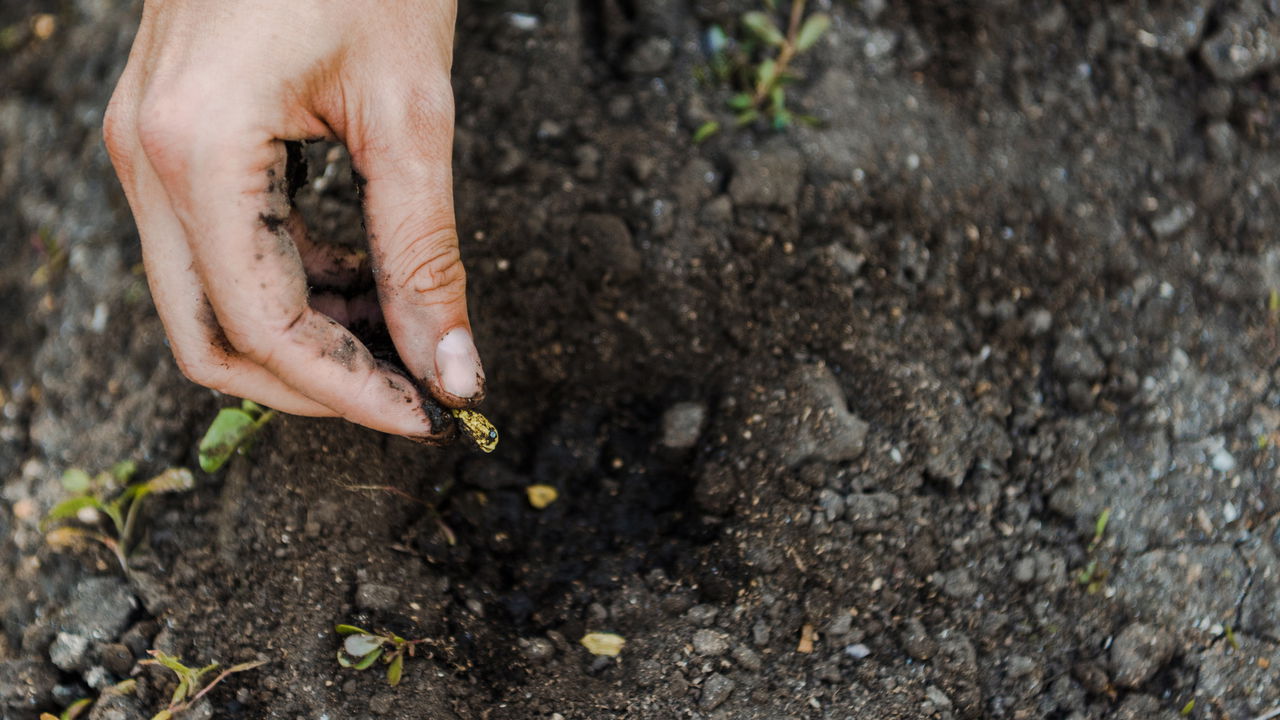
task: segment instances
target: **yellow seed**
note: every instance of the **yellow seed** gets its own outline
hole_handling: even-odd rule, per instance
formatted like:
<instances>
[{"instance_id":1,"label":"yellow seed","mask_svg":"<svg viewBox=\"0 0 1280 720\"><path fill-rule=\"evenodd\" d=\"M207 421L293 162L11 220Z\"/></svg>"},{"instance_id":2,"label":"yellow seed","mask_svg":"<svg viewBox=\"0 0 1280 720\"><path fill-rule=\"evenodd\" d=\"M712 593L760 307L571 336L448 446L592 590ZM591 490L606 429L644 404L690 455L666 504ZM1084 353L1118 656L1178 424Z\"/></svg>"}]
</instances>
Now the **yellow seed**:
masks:
<instances>
[{"instance_id":1,"label":"yellow seed","mask_svg":"<svg viewBox=\"0 0 1280 720\"><path fill-rule=\"evenodd\" d=\"M543 484L535 484L527 487L526 490L529 502L533 507L540 510L545 508L554 502L558 499L558 492L554 487Z\"/></svg>"},{"instance_id":2,"label":"yellow seed","mask_svg":"<svg viewBox=\"0 0 1280 720\"><path fill-rule=\"evenodd\" d=\"M465 433L486 453L493 452L498 442L498 432L493 424L483 415L475 410L467 409L451 409L452 413Z\"/></svg>"},{"instance_id":3,"label":"yellow seed","mask_svg":"<svg viewBox=\"0 0 1280 720\"><path fill-rule=\"evenodd\" d=\"M37 14L32 19L32 26L33 34L40 40L47 40L53 34L56 29L57 21L55 16L51 14Z\"/></svg>"},{"instance_id":4,"label":"yellow seed","mask_svg":"<svg viewBox=\"0 0 1280 720\"><path fill-rule=\"evenodd\" d=\"M619 654L626 642L625 638L613 633L592 632L584 635L579 642L594 655L607 656L613 657Z\"/></svg>"}]
</instances>

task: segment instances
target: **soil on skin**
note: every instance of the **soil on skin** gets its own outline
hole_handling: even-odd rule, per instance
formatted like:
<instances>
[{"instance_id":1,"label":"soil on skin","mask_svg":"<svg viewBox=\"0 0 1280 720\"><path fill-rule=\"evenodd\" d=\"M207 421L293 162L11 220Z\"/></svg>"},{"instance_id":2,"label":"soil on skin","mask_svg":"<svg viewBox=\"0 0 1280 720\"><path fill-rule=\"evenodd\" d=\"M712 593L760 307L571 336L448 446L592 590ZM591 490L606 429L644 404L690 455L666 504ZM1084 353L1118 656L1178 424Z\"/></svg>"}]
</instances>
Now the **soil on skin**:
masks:
<instances>
[{"instance_id":1,"label":"soil on skin","mask_svg":"<svg viewBox=\"0 0 1280 720\"><path fill-rule=\"evenodd\" d=\"M249 453L187 494L150 498L133 574L124 578L107 553L54 554L43 542L38 520L63 495L56 478L69 466L96 470L128 457L148 472L195 463L194 444L224 399L185 381L175 367L140 273L136 233L101 144L101 112L126 58L139 7L123 0L16 1L0 6L0 26L20 28L0 65L0 607L0 719L25 720L133 676L137 693L101 702L91 718L148 718L164 705L172 678L135 662L155 647L197 663L270 660L223 683L200 711L221 718L1181 718L1252 718L1280 705L1280 449L1277 314L1267 299L1280 285L1277 101L1280 19L1261 1L831 2L832 32L799 62L790 102L822 123L780 133L728 130L695 147L691 132L719 112L729 91L699 83L705 29L753 6L741 0L463 3L457 36L455 193L475 331L489 380L484 411L503 433L496 453L428 448L334 421L279 418ZM313 147L312 181L297 194L317 236L356 243L360 228L345 156ZM378 667L362 673L338 667L336 622L427 638L393 690ZM577 641L594 630L627 638L617 659L592 657ZM41 232L70 252L36 283ZM37 10L57 13L57 31L43 42L20 31ZM560 499L542 511L529 506L526 486L554 485ZM440 506L438 515L392 492L351 489L385 485Z\"/></svg>"}]
</instances>

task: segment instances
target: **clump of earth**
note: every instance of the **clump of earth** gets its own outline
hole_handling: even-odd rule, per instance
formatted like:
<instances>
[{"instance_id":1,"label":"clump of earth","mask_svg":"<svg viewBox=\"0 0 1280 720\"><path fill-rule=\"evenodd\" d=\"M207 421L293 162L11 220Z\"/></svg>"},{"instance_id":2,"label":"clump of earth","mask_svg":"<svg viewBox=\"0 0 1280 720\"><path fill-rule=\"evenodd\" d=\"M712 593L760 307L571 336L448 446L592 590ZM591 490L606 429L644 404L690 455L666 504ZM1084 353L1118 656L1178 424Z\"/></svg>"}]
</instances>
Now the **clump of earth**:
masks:
<instances>
[{"instance_id":1,"label":"clump of earth","mask_svg":"<svg viewBox=\"0 0 1280 720\"><path fill-rule=\"evenodd\" d=\"M125 60L140 7L125 0L16 1L1 7L0 144L0 308L0 719L30 720L133 677L134 693L100 699L87 718L149 718L169 701L173 674L139 662L158 649L195 664L269 661L225 680L188 714L230 718L1177 718L1252 719L1280 706L1279 300L1276 89L1280 80L1280 19L1265 2L829 2L833 28L798 64L788 101L820 122L780 131L728 128L695 146L692 132L720 114L730 90L705 80L705 31L715 23L731 29L750 2L494 2L462 6L455 65L457 206L475 330L490 384L483 410L503 435L496 452L429 448L334 421L277 418L246 453L187 493L150 498L128 575L104 552L54 553L40 531L40 517L62 497L61 472L133 459L146 472L195 463L195 444L218 409L236 402L189 384L175 368L146 290L134 228L101 144L101 112ZM320 239L358 244L361 233L347 157L339 148L311 146L310 179L297 198ZM338 666L339 622L424 639L393 689L380 665L363 672ZM578 640L597 631L626 639L617 656L591 654ZM44 40L27 30L35 12L53 12L57 26ZM551 486L557 499L540 510L529 503L528 486Z\"/></svg>"}]
</instances>

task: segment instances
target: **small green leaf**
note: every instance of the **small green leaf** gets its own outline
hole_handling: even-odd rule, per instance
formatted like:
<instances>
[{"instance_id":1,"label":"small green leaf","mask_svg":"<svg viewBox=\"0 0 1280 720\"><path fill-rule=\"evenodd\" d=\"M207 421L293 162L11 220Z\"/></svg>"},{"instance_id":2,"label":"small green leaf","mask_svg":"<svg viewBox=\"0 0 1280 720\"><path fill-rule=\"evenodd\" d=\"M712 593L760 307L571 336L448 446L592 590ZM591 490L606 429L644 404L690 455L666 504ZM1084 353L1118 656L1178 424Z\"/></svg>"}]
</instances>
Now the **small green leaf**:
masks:
<instances>
[{"instance_id":1,"label":"small green leaf","mask_svg":"<svg viewBox=\"0 0 1280 720\"><path fill-rule=\"evenodd\" d=\"M772 125L774 130L783 130L790 126L792 120L790 112L784 108L774 112L772 120Z\"/></svg>"},{"instance_id":2,"label":"small green leaf","mask_svg":"<svg viewBox=\"0 0 1280 720\"><path fill-rule=\"evenodd\" d=\"M341 635L348 635L358 633L367 635L372 633L355 626L344 624L339 624L334 627L336 632Z\"/></svg>"},{"instance_id":3,"label":"small green leaf","mask_svg":"<svg viewBox=\"0 0 1280 720\"><path fill-rule=\"evenodd\" d=\"M61 715L60 720L74 720L82 714L94 701L90 698L83 698L70 705Z\"/></svg>"},{"instance_id":4,"label":"small green leaf","mask_svg":"<svg viewBox=\"0 0 1280 720\"><path fill-rule=\"evenodd\" d=\"M704 123L696 129L693 135L692 140L694 144L699 144L715 134L720 130L720 124L715 121L709 121Z\"/></svg>"},{"instance_id":5,"label":"small green leaf","mask_svg":"<svg viewBox=\"0 0 1280 720\"><path fill-rule=\"evenodd\" d=\"M380 646L379 648L360 659L354 666L355 669L360 670L364 670L371 666L375 662L379 659L383 653L383 649Z\"/></svg>"},{"instance_id":6,"label":"small green leaf","mask_svg":"<svg viewBox=\"0 0 1280 720\"><path fill-rule=\"evenodd\" d=\"M785 89L780 85L775 85L771 90L769 95L770 99L771 109L777 112L785 109Z\"/></svg>"},{"instance_id":7,"label":"small green leaf","mask_svg":"<svg viewBox=\"0 0 1280 720\"><path fill-rule=\"evenodd\" d=\"M354 634L346 637L343 646L346 653L353 657L364 657L376 650L382 647L385 642L383 638L374 635L364 634Z\"/></svg>"},{"instance_id":8,"label":"small green leaf","mask_svg":"<svg viewBox=\"0 0 1280 720\"><path fill-rule=\"evenodd\" d=\"M772 45L779 46L785 42L785 38L771 17L760 11L749 11L742 16L742 22L752 33L765 42Z\"/></svg>"},{"instance_id":9,"label":"small green leaf","mask_svg":"<svg viewBox=\"0 0 1280 720\"><path fill-rule=\"evenodd\" d=\"M748 93L743 92L733 95L727 102L729 108L738 111L744 111L754 106L754 98Z\"/></svg>"},{"instance_id":10,"label":"small green leaf","mask_svg":"<svg viewBox=\"0 0 1280 720\"><path fill-rule=\"evenodd\" d=\"M257 416L262 414L265 410L263 407L252 401L246 399L241 402L241 409L252 416Z\"/></svg>"},{"instance_id":11,"label":"small green leaf","mask_svg":"<svg viewBox=\"0 0 1280 720\"><path fill-rule=\"evenodd\" d=\"M750 124L759 118L759 112L753 108L737 115L735 121L737 126L742 127Z\"/></svg>"},{"instance_id":12,"label":"small green leaf","mask_svg":"<svg viewBox=\"0 0 1280 720\"><path fill-rule=\"evenodd\" d=\"M1111 507L1106 507L1100 513L1095 523L1095 531L1094 542L1100 541L1105 532L1111 516Z\"/></svg>"},{"instance_id":13,"label":"small green leaf","mask_svg":"<svg viewBox=\"0 0 1280 720\"><path fill-rule=\"evenodd\" d=\"M826 13L814 13L806 19L798 33L796 41L796 49L801 52L813 47L831 25L831 19Z\"/></svg>"},{"instance_id":14,"label":"small green leaf","mask_svg":"<svg viewBox=\"0 0 1280 720\"><path fill-rule=\"evenodd\" d=\"M1193 698L1184 705L1180 711L1180 715L1185 716L1190 715L1194 709L1197 701Z\"/></svg>"},{"instance_id":15,"label":"small green leaf","mask_svg":"<svg viewBox=\"0 0 1280 720\"><path fill-rule=\"evenodd\" d=\"M775 60L769 58L761 62L757 69L757 81L762 86L771 88L777 79L777 65Z\"/></svg>"},{"instance_id":16,"label":"small green leaf","mask_svg":"<svg viewBox=\"0 0 1280 720\"><path fill-rule=\"evenodd\" d=\"M404 658L403 654L397 654L388 667L387 676L388 684L394 687L399 684L402 675Z\"/></svg>"},{"instance_id":17,"label":"small green leaf","mask_svg":"<svg viewBox=\"0 0 1280 720\"><path fill-rule=\"evenodd\" d=\"M343 649L339 649L336 654L339 665L344 668L349 668L354 665Z\"/></svg>"},{"instance_id":18,"label":"small green leaf","mask_svg":"<svg viewBox=\"0 0 1280 720\"><path fill-rule=\"evenodd\" d=\"M188 694L190 686L189 680L184 677L175 690L170 704L175 705L185 700Z\"/></svg>"},{"instance_id":19,"label":"small green leaf","mask_svg":"<svg viewBox=\"0 0 1280 720\"><path fill-rule=\"evenodd\" d=\"M123 485L129 482L137 471L137 464L131 460L126 460L115 463L108 471L118 484Z\"/></svg>"},{"instance_id":20,"label":"small green leaf","mask_svg":"<svg viewBox=\"0 0 1280 720\"><path fill-rule=\"evenodd\" d=\"M173 713L169 710L166 709L161 711L152 717L151 720L169 720L173 717Z\"/></svg>"},{"instance_id":21,"label":"small green leaf","mask_svg":"<svg viewBox=\"0 0 1280 720\"><path fill-rule=\"evenodd\" d=\"M220 410L199 444L199 460L201 468L208 473L216 472L231 456L239 446L251 437L257 429L255 419L245 410L237 408L225 408Z\"/></svg>"},{"instance_id":22,"label":"small green leaf","mask_svg":"<svg viewBox=\"0 0 1280 720\"><path fill-rule=\"evenodd\" d=\"M78 494L87 492L91 488L92 480L88 473L81 469L77 468L72 468L65 471L61 479L61 482L64 488L69 492Z\"/></svg>"},{"instance_id":23,"label":"small green leaf","mask_svg":"<svg viewBox=\"0 0 1280 720\"><path fill-rule=\"evenodd\" d=\"M60 520L76 517L80 511L90 507L105 512L103 504L96 498L88 495L82 495L67 499L54 506L42 521L42 527L47 527L50 523Z\"/></svg>"}]
</instances>

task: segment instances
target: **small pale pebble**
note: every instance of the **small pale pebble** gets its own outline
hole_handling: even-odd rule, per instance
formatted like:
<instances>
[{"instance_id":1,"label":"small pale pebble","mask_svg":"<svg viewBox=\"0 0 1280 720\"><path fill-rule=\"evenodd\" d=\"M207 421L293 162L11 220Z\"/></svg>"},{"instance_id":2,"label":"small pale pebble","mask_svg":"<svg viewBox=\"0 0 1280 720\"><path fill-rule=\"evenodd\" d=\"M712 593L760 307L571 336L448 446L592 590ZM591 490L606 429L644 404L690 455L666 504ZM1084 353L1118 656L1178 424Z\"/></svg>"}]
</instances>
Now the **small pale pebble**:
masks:
<instances>
[{"instance_id":1,"label":"small pale pebble","mask_svg":"<svg viewBox=\"0 0 1280 720\"><path fill-rule=\"evenodd\" d=\"M1220 449L1212 456L1211 464L1214 470L1224 473L1230 472L1236 468L1236 462L1233 456L1225 449Z\"/></svg>"},{"instance_id":2,"label":"small pale pebble","mask_svg":"<svg viewBox=\"0 0 1280 720\"><path fill-rule=\"evenodd\" d=\"M869 648L864 644L859 643L846 646L845 653L852 658L856 660L860 660L869 656L871 652Z\"/></svg>"}]
</instances>

